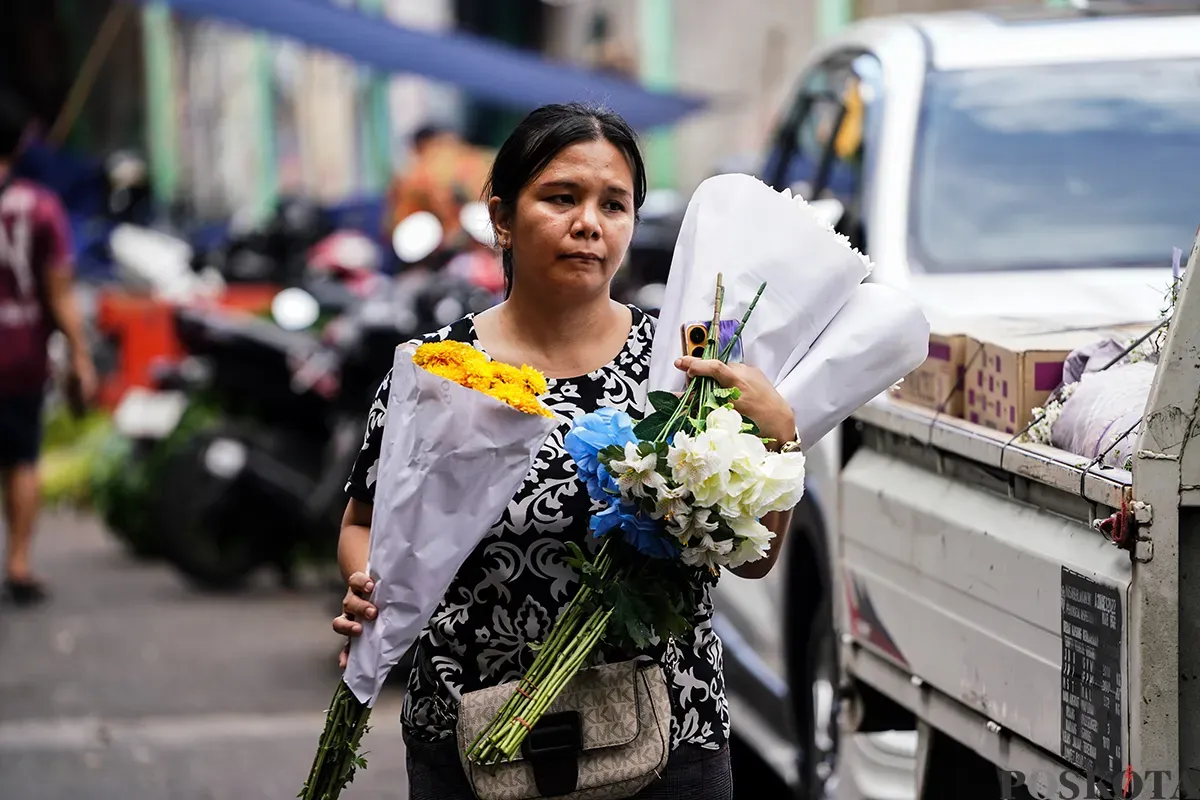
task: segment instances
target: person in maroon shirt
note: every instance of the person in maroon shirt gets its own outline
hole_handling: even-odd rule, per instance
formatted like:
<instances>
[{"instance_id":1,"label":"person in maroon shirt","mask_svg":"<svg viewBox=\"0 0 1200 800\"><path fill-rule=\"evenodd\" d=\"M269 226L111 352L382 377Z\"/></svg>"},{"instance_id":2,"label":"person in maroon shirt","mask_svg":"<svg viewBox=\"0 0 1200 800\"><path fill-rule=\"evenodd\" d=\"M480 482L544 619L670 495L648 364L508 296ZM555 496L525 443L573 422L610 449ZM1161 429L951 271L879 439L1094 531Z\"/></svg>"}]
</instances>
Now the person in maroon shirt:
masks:
<instances>
[{"instance_id":1,"label":"person in maroon shirt","mask_svg":"<svg viewBox=\"0 0 1200 800\"><path fill-rule=\"evenodd\" d=\"M80 402L89 403L96 387L96 377L73 292L72 248L66 214L58 197L43 185L13 177L13 167L30 120L17 99L0 92L0 487L5 525L4 597L18 605L30 605L46 598L45 585L32 574L29 551L40 500L38 465L42 432L42 409L49 373L48 338L56 327L64 333L70 353L71 383Z\"/></svg>"}]
</instances>

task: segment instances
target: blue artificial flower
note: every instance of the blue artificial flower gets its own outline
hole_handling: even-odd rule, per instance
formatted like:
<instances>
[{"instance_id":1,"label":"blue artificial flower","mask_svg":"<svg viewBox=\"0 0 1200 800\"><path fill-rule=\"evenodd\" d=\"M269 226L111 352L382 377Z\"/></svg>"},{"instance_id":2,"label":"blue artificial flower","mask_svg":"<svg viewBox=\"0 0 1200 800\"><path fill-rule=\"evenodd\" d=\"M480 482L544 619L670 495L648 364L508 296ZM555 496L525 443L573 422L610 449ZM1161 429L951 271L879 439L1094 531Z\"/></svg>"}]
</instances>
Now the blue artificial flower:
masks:
<instances>
[{"instance_id":1,"label":"blue artificial flower","mask_svg":"<svg viewBox=\"0 0 1200 800\"><path fill-rule=\"evenodd\" d=\"M590 521L590 527L595 537L600 538L619 528L624 539L641 553L654 558L678 558L679 550L666 534L660 522L649 517L631 505L614 497L606 509L594 515Z\"/></svg>"},{"instance_id":2,"label":"blue artificial flower","mask_svg":"<svg viewBox=\"0 0 1200 800\"><path fill-rule=\"evenodd\" d=\"M603 511L593 514L588 525L596 538L601 538L622 525L622 520L620 504L614 500Z\"/></svg>"},{"instance_id":3,"label":"blue artificial flower","mask_svg":"<svg viewBox=\"0 0 1200 800\"><path fill-rule=\"evenodd\" d=\"M618 497L620 494L620 488L616 480L612 476L605 466L599 465L596 475L596 480L598 484L598 489L601 495L592 495L596 497ZM588 491L591 492L590 486Z\"/></svg>"},{"instance_id":4,"label":"blue artificial flower","mask_svg":"<svg viewBox=\"0 0 1200 800\"><path fill-rule=\"evenodd\" d=\"M615 489L615 483L605 470L601 476L602 466L598 457L601 451L612 445L624 446L628 442L637 441L629 414L605 407L576 419L564 440L565 449L575 462L578 476L586 483L589 494L593 499L606 500L610 497L605 488Z\"/></svg>"}]
</instances>

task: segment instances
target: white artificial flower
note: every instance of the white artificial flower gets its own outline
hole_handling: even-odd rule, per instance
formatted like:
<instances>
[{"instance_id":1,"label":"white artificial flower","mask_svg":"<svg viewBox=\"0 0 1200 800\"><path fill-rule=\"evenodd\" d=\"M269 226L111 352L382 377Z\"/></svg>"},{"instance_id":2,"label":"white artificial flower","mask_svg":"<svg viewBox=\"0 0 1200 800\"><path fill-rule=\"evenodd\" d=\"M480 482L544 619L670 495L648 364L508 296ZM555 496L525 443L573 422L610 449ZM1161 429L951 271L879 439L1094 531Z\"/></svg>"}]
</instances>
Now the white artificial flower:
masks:
<instances>
[{"instance_id":1,"label":"white artificial flower","mask_svg":"<svg viewBox=\"0 0 1200 800\"><path fill-rule=\"evenodd\" d=\"M798 504L804 493L805 457L799 450L787 453L769 453L762 466L762 481L759 494L756 498L752 516L757 518L773 511L785 511L793 508Z\"/></svg>"},{"instance_id":2,"label":"white artificial flower","mask_svg":"<svg viewBox=\"0 0 1200 800\"><path fill-rule=\"evenodd\" d=\"M714 572L725 563L735 543L731 540L716 541L709 535L705 534L697 542L695 546L686 548L682 553L682 559L686 565L696 567L705 567Z\"/></svg>"},{"instance_id":3,"label":"white artificial flower","mask_svg":"<svg viewBox=\"0 0 1200 800\"><path fill-rule=\"evenodd\" d=\"M728 567L735 569L749 562L758 560L767 556L771 542L775 538L775 534L758 520L750 517L743 517L731 524L735 535L735 544L728 561Z\"/></svg>"},{"instance_id":4,"label":"white artificial flower","mask_svg":"<svg viewBox=\"0 0 1200 800\"><path fill-rule=\"evenodd\" d=\"M689 487L694 497L695 504L703 506L717 506L732 494L730 484L731 474L728 469L721 469L698 484L694 484Z\"/></svg>"},{"instance_id":5,"label":"white artificial flower","mask_svg":"<svg viewBox=\"0 0 1200 800\"><path fill-rule=\"evenodd\" d=\"M690 512L691 506L689 502L690 493L684 486L667 486L657 492L656 506L652 518L658 519L662 518L677 519L686 517Z\"/></svg>"},{"instance_id":6,"label":"white artificial flower","mask_svg":"<svg viewBox=\"0 0 1200 800\"><path fill-rule=\"evenodd\" d=\"M652 452L644 456L639 454L637 443L630 442L625 444L625 458L611 461L607 468L624 495L641 498L649 496L648 489L659 491L666 487L666 480L656 471L658 455Z\"/></svg>"},{"instance_id":7,"label":"white artificial flower","mask_svg":"<svg viewBox=\"0 0 1200 800\"><path fill-rule=\"evenodd\" d=\"M730 467L730 476L725 488L727 495L715 501L723 516L730 519L753 513L757 505L766 477L763 466L770 454L761 439L751 434L744 433L736 435L729 444L733 457Z\"/></svg>"},{"instance_id":8,"label":"white artificial flower","mask_svg":"<svg viewBox=\"0 0 1200 800\"><path fill-rule=\"evenodd\" d=\"M724 432L732 435L741 433L744 422L742 415L731 407L723 406L710 411L705 421L706 432L718 434Z\"/></svg>"},{"instance_id":9,"label":"white artificial flower","mask_svg":"<svg viewBox=\"0 0 1200 800\"><path fill-rule=\"evenodd\" d=\"M689 513L676 516L667 525L667 531L687 547L693 537L698 538L706 537L718 529L719 520L708 508L692 508Z\"/></svg>"},{"instance_id":10,"label":"white artificial flower","mask_svg":"<svg viewBox=\"0 0 1200 800\"><path fill-rule=\"evenodd\" d=\"M726 458L729 453L722 453L717 447L712 437L706 434L701 434L695 437L679 432L668 450L668 460L675 482L694 492L695 488L713 476L727 470Z\"/></svg>"}]
</instances>

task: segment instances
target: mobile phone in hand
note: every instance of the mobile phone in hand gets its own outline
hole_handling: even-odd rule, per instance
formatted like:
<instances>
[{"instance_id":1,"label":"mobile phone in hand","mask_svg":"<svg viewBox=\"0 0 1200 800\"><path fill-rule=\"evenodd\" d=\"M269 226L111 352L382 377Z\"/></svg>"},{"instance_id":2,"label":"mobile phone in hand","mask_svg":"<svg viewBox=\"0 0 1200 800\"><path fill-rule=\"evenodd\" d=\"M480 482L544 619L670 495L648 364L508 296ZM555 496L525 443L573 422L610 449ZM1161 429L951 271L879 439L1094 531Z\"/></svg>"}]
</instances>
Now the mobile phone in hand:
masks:
<instances>
[{"instance_id":1,"label":"mobile phone in hand","mask_svg":"<svg viewBox=\"0 0 1200 800\"><path fill-rule=\"evenodd\" d=\"M681 325L681 336L682 350L684 355L702 358L710 336L711 321L701 321L689 322ZM719 324L719 350L724 350L733 338L739 324L737 320L721 320ZM730 355L727 362L734 363L741 362L743 357L741 338L739 338Z\"/></svg>"}]
</instances>

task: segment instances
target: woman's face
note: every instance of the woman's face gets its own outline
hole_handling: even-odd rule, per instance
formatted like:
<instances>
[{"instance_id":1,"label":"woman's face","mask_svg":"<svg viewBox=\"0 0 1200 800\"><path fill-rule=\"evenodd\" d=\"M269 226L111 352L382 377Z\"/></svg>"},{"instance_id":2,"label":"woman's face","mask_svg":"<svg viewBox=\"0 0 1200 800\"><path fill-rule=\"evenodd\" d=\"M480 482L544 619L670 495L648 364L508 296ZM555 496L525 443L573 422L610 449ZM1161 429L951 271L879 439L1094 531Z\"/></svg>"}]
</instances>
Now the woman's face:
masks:
<instances>
[{"instance_id":1,"label":"woman's face","mask_svg":"<svg viewBox=\"0 0 1200 800\"><path fill-rule=\"evenodd\" d=\"M623 153L605 139L575 144L561 151L519 194L514 215L504 212L497 198L492 198L492 217L501 245L512 248L514 267L514 285L588 296L605 290L623 260L634 230L633 181L631 168Z\"/></svg>"}]
</instances>

